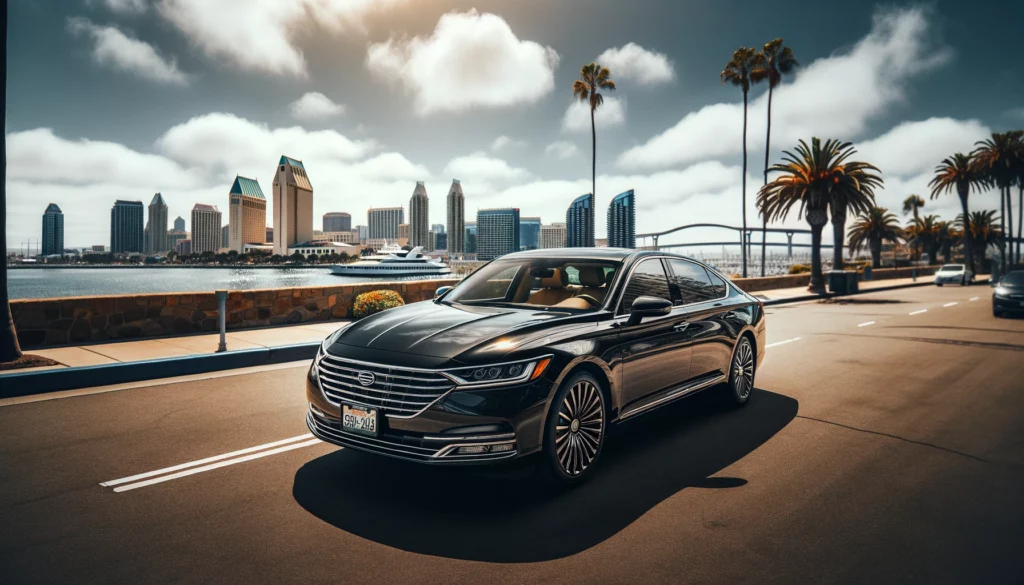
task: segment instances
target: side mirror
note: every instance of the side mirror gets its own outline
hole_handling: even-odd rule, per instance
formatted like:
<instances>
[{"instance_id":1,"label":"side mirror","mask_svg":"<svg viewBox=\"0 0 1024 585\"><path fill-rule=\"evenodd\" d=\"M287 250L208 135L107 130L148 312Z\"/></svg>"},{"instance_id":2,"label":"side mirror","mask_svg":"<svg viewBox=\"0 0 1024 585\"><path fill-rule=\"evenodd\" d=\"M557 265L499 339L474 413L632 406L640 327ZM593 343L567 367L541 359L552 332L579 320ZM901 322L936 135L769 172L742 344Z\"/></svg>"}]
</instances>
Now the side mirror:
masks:
<instances>
[{"instance_id":1,"label":"side mirror","mask_svg":"<svg viewBox=\"0 0 1024 585\"><path fill-rule=\"evenodd\" d=\"M647 296L639 296L632 303L627 325L634 325L640 323L644 317L653 317L662 316L670 314L673 306L671 301L659 297Z\"/></svg>"},{"instance_id":2,"label":"side mirror","mask_svg":"<svg viewBox=\"0 0 1024 585\"><path fill-rule=\"evenodd\" d=\"M438 299L442 297L448 293L453 287L451 286L443 286L436 289L434 299Z\"/></svg>"}]
</instances>

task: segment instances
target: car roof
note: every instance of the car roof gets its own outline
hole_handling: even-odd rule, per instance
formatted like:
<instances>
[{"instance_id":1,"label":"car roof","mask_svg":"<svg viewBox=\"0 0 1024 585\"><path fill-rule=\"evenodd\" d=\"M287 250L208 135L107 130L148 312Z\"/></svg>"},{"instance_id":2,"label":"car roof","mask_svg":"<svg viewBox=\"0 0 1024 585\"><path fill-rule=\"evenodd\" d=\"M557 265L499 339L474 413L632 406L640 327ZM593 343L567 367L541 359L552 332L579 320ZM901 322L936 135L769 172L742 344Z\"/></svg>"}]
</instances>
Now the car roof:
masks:
<instances>
[{"instance_id":1,"label":"car roof","mask_svg":"<svg viewBox=\"0 0 1024 585\"><path fill-rule=\"evenodd\" d=\"M622 261L632 257L652 256L653 255L692 259L681 255L651 250L639 250L623 248L597 247L577 248L555 248L531 250L511 253L501 257L500 259L547 258L570 258L615 260Z\"/></svg>"}]
</instances>

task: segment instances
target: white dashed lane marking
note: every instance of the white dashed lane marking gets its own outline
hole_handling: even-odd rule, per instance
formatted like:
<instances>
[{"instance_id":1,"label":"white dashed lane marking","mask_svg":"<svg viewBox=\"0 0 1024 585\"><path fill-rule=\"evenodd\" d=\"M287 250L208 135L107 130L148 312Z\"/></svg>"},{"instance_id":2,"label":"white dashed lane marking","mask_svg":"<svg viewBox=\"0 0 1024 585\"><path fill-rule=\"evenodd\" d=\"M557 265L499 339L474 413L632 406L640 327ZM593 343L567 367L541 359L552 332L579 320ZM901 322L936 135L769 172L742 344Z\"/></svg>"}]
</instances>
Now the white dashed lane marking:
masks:
<instances>
[{"instance_id":1,"label":"white dashed lane marking","mask_svg":"<svg viewBox=\"0 0 1024 585\"><path fill-rule=\"evenodd\" d=\"M858 323L858 327L864 327L869 326L875 324L875 321L869 321L859 324Z\"/></svg>"},{"instance_id":2,"label":"white dashed lane marking","mask_svg":"<svg viewBox=\"0 0 1024 585\"><path fill-rule=\"evenodd\" d=\"M950 307L958 304L958 302L951 302L943 305L943 307Z\"/></svg>"},{"instance_id":3,"label":"white dashed lane marking","mask_svg":"<svg viewBox=\"0 0 1024 585\"><path fill-rule=\"evenodd\" d=\"M909 315L916 315L920 314L925 313L929 310L926 309L922 309L920 310L911 312Z\"/></svg>"},{"instance_id":4,"label":"white dashed lane marking","mask_svg":"<svg viewBox=\"0 0 1024 585\"><path fill-rule=\"evenodd\" d=\"M802 339L799 337L792 338L782 341L772 343L765 346L766 349L769 348L790 343Z\"/></svg>"}]
</instances>

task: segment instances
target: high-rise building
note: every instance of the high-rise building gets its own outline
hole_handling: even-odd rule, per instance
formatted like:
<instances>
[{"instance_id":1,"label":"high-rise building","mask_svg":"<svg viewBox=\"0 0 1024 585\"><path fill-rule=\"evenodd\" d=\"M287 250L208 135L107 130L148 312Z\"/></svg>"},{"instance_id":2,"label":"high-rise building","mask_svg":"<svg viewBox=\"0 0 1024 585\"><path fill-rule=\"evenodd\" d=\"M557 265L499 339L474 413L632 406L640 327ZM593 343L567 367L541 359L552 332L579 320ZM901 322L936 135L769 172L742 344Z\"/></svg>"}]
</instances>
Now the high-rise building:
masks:
<instances>
[{"instance_id":1,"label":"high-rise building","mask_svg":"<svg viewBox=\"0 0 1024 585\"><path fill-rule=\"evenodd\" d=\"M540 248L544 249L559 248L566 247L566 238L567 232L565 223L558 222L548 225L542 225L540 233Z\"/></svg>"},{"instance_id":2,"label":"high-rise building","mask_svg":"<svg viewBox=\"0 0 1024 585\"><path fill-rule=\"evenodd\" d=\"M228 241L225 247L240 253L244 251L245 244L256 243L263 243L266 235L266 200L258 181L237 175L229 193L229 215L228 222L229 232Z\"/></svg>"},{"instance_id":3,"label":"high-rise building","mask_svg":"<svg viewBox=\"0 0 1024 585\"><path fill-rule=\"evenodd\" d=\"M360 243L365 242L369 237L369 230L368 226L364 225L357 225L355 229L358 239Z\"/></svg>"},{"instance_id":4,"label":"high-rise building","mask_svg":"<svg viewBox=\"0 0 1024 585\"><path fill-rule=\"evenodd\" d=\"M175 247L175 251L178 256L189 256L192 252L192 240L188 238L184 238L176 242Z\"/></svg>"},{"instance_id":5,"label":"high-rise building","mask_svg":"<svg viewBox=\"0 0 1024 585\"><path fill-rule=\"evenodd\" d=\"M436 234L442 234L446 233L446 228L444 224L431 224L430 229Z\"/></svg>"},{"instance_id":6,"label":"high-rise building","mask_svg":"<svg viewBox=\"0 0 1024 585\"><path fill-rule=\"evenodd\" d=\"M434 244L436 235L433 230L429 230L427 239L428 241L428 245L424 246L424 251L428 252L432 252L435 248Z\"/></svg>"},{"instance_id":7,"label":"high-rise building","mask_svg":"<svg viewBox=\"0 0 1024 585\"><path fill-rule=\"evenodd\" d=\"M117 200L111 210L110 248L110 252L115 254L126 253L141 253L144 249L143 228L144 206L141 201L131 201Z\"/></svg>"},{"instance_id":8,"label":"high-rise building","mask_svg":"<svg viewBox=\"0 0 1024 585\"><path fill-rule=\"evenodd\" d=\"M174 220L174 230L184 232L186 224L184 219L179 216Z\"/></svg>"},{"instance_id":9,"label":"high-rise building","mask_svg":"<svg viewBox=\"0 0 1024 585\"><path fill-rule=\"evenodd\" d=\"M224 224L221 228L221 237L220 248L225 249L229 247L230 239L230 228L229 224Z\"/></svg>"},{"instance_id":10,"label":"high-rise building","mask_svg":"<svg viewBox=\"0 0 1024 585\"><path fill-rule=\"evenodd\" d=\"M398 229L397 243L403 246L408 245L410 240L409 236L410 232L410 225L406 223L402 223L404 224L399 224Z\"/></svg>"},{"instance_id":11,"label":"high-rise building","mask_svg":"<svg viewBox=\"0 0 1024 585\"><path fill-rule=\"evenodd\" d=\"M447 240L448 234L443 232L439 233L434 233L434 243L433 250L447 250Z\"/></svg>"},{"instance_id":12,"label":"high-rise building","mask_svg":"<svg viewBox=\"0 0 1024 585\"><path fill-rule=\"evenodd\" d=\"M473 254L477 253L477 223L475 222L465 222L464 226L464 252L468 254Z\"/></svg>"},{"instance_id":13,"label":"high-rise building","mask_svg":"<svg viewBox=\"0 0 1024 585\"><path fill-rule=\"evenodd\" d=\"M265 243L270 244L274 243L274 231L273 227L267 226L265 229Z\"/></svg>"},{"instance_id":14,"label":"high-rise building","mask_svg":"<svg viewBox=\"0 0 1024 585\"><path fill-rule=\"evenodd\" d=\"M422 246L426 249L431 242L428 242L429 220L429 201L423 181L417 181L414 191L410 200L409 237L409 245L414 246Z\"/></svg>"},{"instance_id":15,"label":"high-rise building","mask_svg":"<svg viewBox=\"0 0 1024 585\"><path fill-rule=\"evenodd\" d=\"M593 194L585 194L574 200L568 209L566 215L567 237L566 247L594 247L594 212L595 200Z\"/></svg>"},{"instance_id":16,"label":"high-rise building","mask_svg":"<svg viewBox=\"0 0 1024 585\"><path fill-rule=\"evenodd\" d=\"M503 209L486 209L477 211L477 260L490 260L519 250L520 242L520 213L518 208L507 208Z\"/></svg>"},{"instance_id":17,"label":"high-rise building","mask_svg":"<svg viewBox=\"0 0 1024 585\"><path fill-rule=\"evenodd\" d=\"M221 225L222 215L217 207L205 204L196 203L191 212L191 253L198 254L205 252L217 252L221 246L222 230Z\"/></svg>"},{"instance_id":18,"label":"high-rise building","mask_svg":"<svg viewBox=\"0 0 1024 585\"><path fill-rule=\"evenodd\" d=\"M347 232L352 230L351 223L351 215L343 212L330 212L323 215L322 220L322 232Z\"/></svg>"},{"instance_id":19,"label":"high-rise building","mask_svg":"<svg viewBox=\"0 0 1024 585\"><path fill-rule=\"evenodd\" d=\"M274 253L284 256L288 256L288 249L299 244L310 242L313 237L313 189L302 162L282 155L273 182L273 201Z\"/></svg>"},{"instance_id":20,"label":"high-rise building","mask_svg":"<svg viewBox=\"0 0 1024 585\"><path fill-rule=\"evenodd\" d=\"M391 207L389 208L372 208L368 210L368 235L367 239L381 239L394 240L399 237L398 230L399 225L405 223L404 207Z\"/></svg>"},{"instance_id":21,"label":"high-rise building","mask_svg":"<svg viewBox=\"0 0 1024 585\"><path fill-rule=\"evenodd\" d=\"M168 231L166 240L168 250L177 250L176 246L178 242L189 238L189 233L184 231L174 230Z\"/></svg>"},{"instance_id":22,"label":"high-rise building","mask_svg":"<svg viewBox=\"0 0 1024 585\"><path fill-rule=\"evenodd\" d=\"M63 256L64 252L64 218L61 210L55 203L50 203L47 207L42 218L42 231L41 254L44 256L59 254Z\"/></svg>"},{"instance_id":23,"label":"high-rise building","mask_svg":"<svg viewBox=\"0 0 1024 585\"><path fill-rule=\"evenodd\" d=\"M522 217L520 224L520 250L534 250L540 247L540 232L542 223L540 217Z\"/></svg>"},{"instance_id":24,"label":"high-rise building","mask_svg":"<svg viewBox=\"0 0 1024 585\"><path fill-rule=\"evenodd\" d=\"M454 178L447 197L447 218L448 250L450 254L457 254L471 252L466 247L465 234L466 226L464 210L464 196L460 180Z\"/></svg>"},{"instance_id":25,"label":"high-rise building","mask_svg":"<svg viewBox=\"0 0 1024 585\"><path fill-rule=\"evenodd\" d=\"M168 207L160 193L156 193L148 207L148 216L147 227L148 229L146 251L150 253L164 253L170 249L167 244L168 220Z\"/></svg>"},{"instance_id":26,"label":"high-rise building","mask_svg":"<svg viewBox=\"0 0 1024 585\"><path fill-rule=\"evenodd\" d=\"M631 248L636 248L635 225L635 199L634 190L629 190L614 197L608 209L607 216L608 247Z\"/></svg>"}]
</instances>

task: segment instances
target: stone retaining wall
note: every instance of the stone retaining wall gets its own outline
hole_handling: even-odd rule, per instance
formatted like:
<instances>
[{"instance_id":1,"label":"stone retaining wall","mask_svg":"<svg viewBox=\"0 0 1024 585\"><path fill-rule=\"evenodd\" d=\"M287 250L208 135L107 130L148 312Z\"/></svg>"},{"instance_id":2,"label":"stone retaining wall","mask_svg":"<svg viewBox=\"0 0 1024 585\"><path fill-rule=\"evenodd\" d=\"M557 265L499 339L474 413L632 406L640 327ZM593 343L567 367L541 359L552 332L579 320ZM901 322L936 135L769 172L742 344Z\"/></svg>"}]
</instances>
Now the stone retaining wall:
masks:
<instances>
[{"instance_id":1,"label":"stone retaining wall","mask_svg":"<svg viewBox=\"0 0 1024 585\"><path fill-rule=\"evenodd\" d=\"M11 301L11 309L22 348L34 348L72 344L217 331L218 305L213 292L205 293L173 293L21 300ZM454 284L458 280L429 280L410 282L372 283L345 286L231 291L227 301L227 329L238 329L347 318L356 295L373 290L395 290L408 303L431 299L438 287Z\"/></svg>"}]
</instances>

